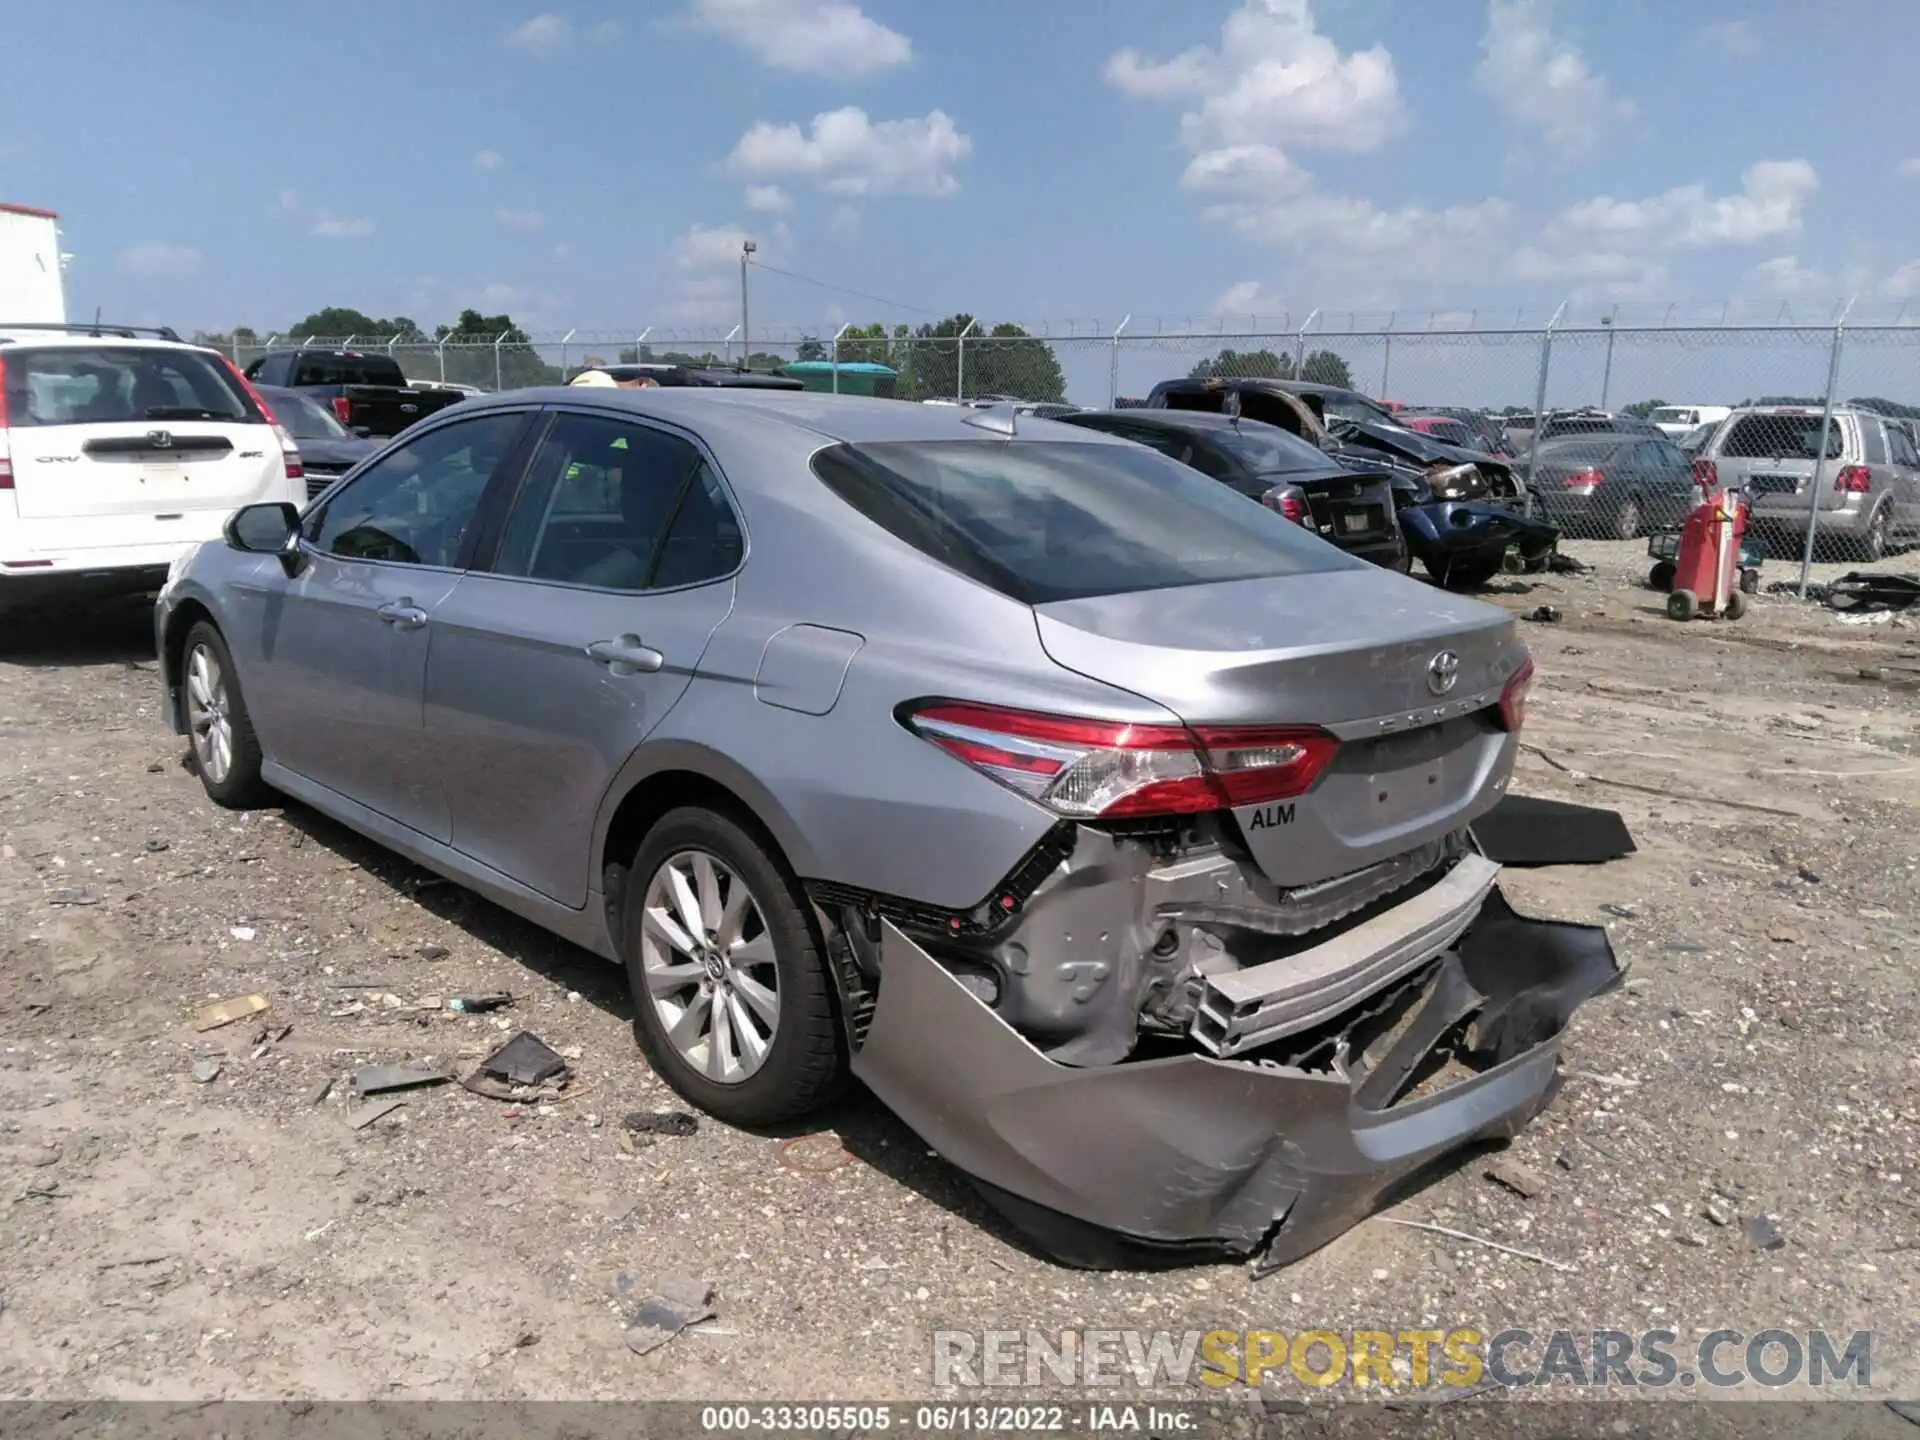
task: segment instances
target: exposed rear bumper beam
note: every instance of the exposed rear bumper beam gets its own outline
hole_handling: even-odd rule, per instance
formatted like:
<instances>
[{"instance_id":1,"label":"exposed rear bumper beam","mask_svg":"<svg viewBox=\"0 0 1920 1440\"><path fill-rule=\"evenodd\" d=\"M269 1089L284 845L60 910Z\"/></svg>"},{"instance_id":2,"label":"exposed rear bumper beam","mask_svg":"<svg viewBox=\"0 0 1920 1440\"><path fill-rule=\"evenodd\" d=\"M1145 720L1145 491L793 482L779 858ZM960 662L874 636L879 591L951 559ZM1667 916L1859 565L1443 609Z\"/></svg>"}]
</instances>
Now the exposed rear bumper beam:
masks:
<instances>
[{"instance_id":1,"label":"exposed rear bumper beam","mask_svg":"<svg viewBox=\"0 0 1920 1440\"><path fill-rule=\"evenodd\" d=\"M1208 976L1190 1028L1194 1039L1211 1054L1224 1058L1331 1019L1363 997L1405 975L1453 944L1475 919L1502 867L1478 855L1468 854L1428 890L1311 948L1245 969Z\"/></svg>"}]
</instances>

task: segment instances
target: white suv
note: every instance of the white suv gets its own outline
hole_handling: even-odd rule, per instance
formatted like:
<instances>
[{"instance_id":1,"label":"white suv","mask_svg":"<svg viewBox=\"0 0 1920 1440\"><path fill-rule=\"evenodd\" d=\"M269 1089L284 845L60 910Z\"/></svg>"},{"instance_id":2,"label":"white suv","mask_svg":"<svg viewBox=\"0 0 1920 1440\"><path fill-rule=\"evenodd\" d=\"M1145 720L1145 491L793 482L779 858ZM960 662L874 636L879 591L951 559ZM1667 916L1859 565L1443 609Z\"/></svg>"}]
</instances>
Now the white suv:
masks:
<instances>
[{"instance_id":1,"label":"white suv","mask_svg":"<svg viewBox=\"0 0 1920 1440\"><path fill-rule=\"evenodd\" d=\"M0 323L0 613L47 601L157 591L174 559L200 541L218 537L229 513L252 502L306 501L299 450L248 381L220 353L182 342L172 331L90 326L34 326Z\"/></svg>"}]
</instances>

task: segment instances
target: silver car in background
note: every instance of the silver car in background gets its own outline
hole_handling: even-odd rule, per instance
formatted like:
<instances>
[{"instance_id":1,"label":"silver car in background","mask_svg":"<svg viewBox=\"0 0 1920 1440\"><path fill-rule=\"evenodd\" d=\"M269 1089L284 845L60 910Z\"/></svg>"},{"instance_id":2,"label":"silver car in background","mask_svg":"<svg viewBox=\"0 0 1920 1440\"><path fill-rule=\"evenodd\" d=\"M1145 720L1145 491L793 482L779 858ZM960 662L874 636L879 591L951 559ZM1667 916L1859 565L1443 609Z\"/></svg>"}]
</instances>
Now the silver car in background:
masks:
<instances>
[{"instance_id":1,"label":"silver car in background","mask_svg":"<svg viewBox=\"0 0 1920 1440\"><path fill-rule=\"evenodd\" d=\"M1304 1253L1348 1225L1386 1186L1453 1146L1514 1130L1547 1099L1566 1015L1616 972L1527 948L1467 830L1506 788L1532 666L1507 612L1378 570L1146 447L1012 413L805 394L565 388L480 397L432 419L338 482L305 511L258 505L173 571L155 612L170 712L214 801L238 806L290 795L628 969L643 1047L658 1073L695 1104L742 1126L784 1121L818 1106L848 1069L1056 1253L1088 1260L1087 1234L1161 1247ZM1429 1068L1454 1061L1453 1084L1412 1098Z\"/></svg>"},{"instance_id":2,"label":"silver car in background","mask_svg":"<svg viewBox=\"0 0 1920 1440\"><path fill-rule=\"evenodd\" d=\"M1797 554L1817 508L1816 540L1875 561L1883 557L1893 539L1920 530L1920 460L1909 431L1871 411L1847 407L1834 409L1821 461L1822 410L1818 407L1771 406L1736 409L1694 459L1695 476L1709 487L1745 488L1751 503L1749 526L1768 538L1789 544ZM1817 495L1813 484L1817 466L1821 474Z\"/></svg>"}]
</instances>

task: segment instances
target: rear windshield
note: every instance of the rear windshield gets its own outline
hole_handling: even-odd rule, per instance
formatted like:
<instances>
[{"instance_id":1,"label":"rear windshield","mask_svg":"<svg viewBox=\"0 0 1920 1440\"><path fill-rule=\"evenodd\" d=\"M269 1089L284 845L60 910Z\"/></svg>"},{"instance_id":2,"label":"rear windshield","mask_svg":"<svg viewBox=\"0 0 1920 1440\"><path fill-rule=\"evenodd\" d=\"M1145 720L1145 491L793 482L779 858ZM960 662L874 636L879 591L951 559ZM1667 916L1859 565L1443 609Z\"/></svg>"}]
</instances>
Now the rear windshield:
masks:
<instances>
[{"instance_id":1,"label":"rear windshield","mask_svg":"<svg viewBox=\"0 0 1920 1440\"><path fill-rule=\"evenodd\" d=\"M1719 447L1719 455L1725 458L1815 459L1819 448L1822 416L1818 414L1775 414L1757 413L1740 416L1733 421ZM1825 458L1839 458L1842 454L1841 423L1834 419L1827 438Z\"/></svg>"},{"instance_id":2,"label":"rear windshield","mask_svg":"<svg viewBox=\"0 0 1920 1440\"><path fill-rule=\"evenodd\" d=\"M1620 433L1624 428L1613 420L1604 418L1588 419L1549 420L1544 432L1546 437L1581 434Z\"/></svg>"},{"instance_id":3,"label":"rear windshield","mask_svg":"<svg viewBox=\"0 0 1920 1440\"><path fill-rule=\"evenodd\" d=\"M1603 460L1620 448L1621 442L1618 437L1605 439L1575 439L1559 442L1549 442L1543 445L1540 454L1543 461L1551 462L1572 461L1585 464Z\"/></svg>"},{"instance_id":4,"label":"rear windshield","mask_svg":"<svg viewBox=\"0 0 1920 1440\"><path fill-rule=\"evenodd\" d=\"M407 382L397 361L389 357L357 355L322 355L301 356L297 362L293 384L299 385L366 385L406 387Z\"/></svg>"},{"instance_id":5,"label":"rear windshield","mask_svg":"<svg viewBox=\"0 0 1920 1440\"><path fill-rule=\"evenodd\" d=\"M1258 422L1244 422L1239 426L1213 432L1213 438L1225 449L1243 461L1258 475L1306 471L1323 472L1334 467L1328 456L1316 446L1284 430Z\"/></svg>"},{"instance_id":6,"label":"rear windshield","mask_svg":"<svg viewBox=\"0 0 1920 1440\"><path fill-rule=\"evenodd\" d=\"M1009 442L959 440L831 446L814 455L813 470L827 487L880 526L935 560L1015 600L1034 605L1086 597L1366 567L1288 520L1196 471L1142 447L1070 442Z\"/></svg>"},{"instance_id":7,"label":"rear windshield","mask_svg":"<svg viewBox=\"0 0 1920 1440\"><path fill-rule=\"evenodd\" d=\"M20 427L194 419L246 423L260 419L256 408L216 357L189 350L102 346L31 349L0 347L0 364L4 364L7 424Z\"/></svg>"},{"instance_id":8,"label":"rear windshield","mask_svg":"<svg viewBox=\"0 0 1920 1440\"><path fill-rule=\"evenodd\" d=\"M296 439L317 439L340 440L353 438L352 433L329 412L309 397L292 390L275 389L264 393L276 419Z\"/></svg>"},{"instance_id":9,"label":"rear windshield","mask_svg":"<svg viewBox=\"0 0 1920 1440\"><path fill-rule=\"evenodd\" d=\"M1308 399L1319 398L1327 415L1356 422L1401 425L1400 420L1392 412L1356 392L1336 391L1319 396L1302 396Z\"/></svg>"},{"instance_id":10,"label":"rear windshield","mask_svg":"<svg viewBox=\"0 0 1920 1440\"><path fill-rule=\"evenodd\" d=\"M1694 413L1690 408L1662 407L1652 411L1650 418L1654 423L1689 424L1693 423Z\"/></svg>"}]
</instances>

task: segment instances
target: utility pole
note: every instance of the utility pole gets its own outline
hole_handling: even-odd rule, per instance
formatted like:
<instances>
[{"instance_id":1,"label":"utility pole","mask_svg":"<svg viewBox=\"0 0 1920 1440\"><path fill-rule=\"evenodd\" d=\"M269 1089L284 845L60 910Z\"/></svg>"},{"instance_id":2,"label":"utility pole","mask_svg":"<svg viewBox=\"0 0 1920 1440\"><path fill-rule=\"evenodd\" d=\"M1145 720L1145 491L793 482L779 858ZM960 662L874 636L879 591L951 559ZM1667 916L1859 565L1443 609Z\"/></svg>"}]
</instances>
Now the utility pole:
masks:
<instances>
[{"instance_id":1,"label":"utility pole","mask_svg":"<svg viewBox=\"0 0 1920 1440\"><path fill-rule=\"evenodd\" d=\"M1600 321L1607 330L1605 361L1599 408L1604 411L1607 407L1610 390L1610 380L1613 357L1615 333L1613 329L1614 321L1614 311Z\"/></svg>"},{"instance_id":2,"label":"utility pole","mask_svg":"<svg viewBox=\"0 0 1920 1440\"><path fill-rule=\"evenodd\" d=\"M750 369L751 355L748 318L748 272L749 257L758 250L754 241L747 240L742 243L741 266L741 296L742 318L741 325L742 347L742 369Z\"/></svg>"}]
</instances>

